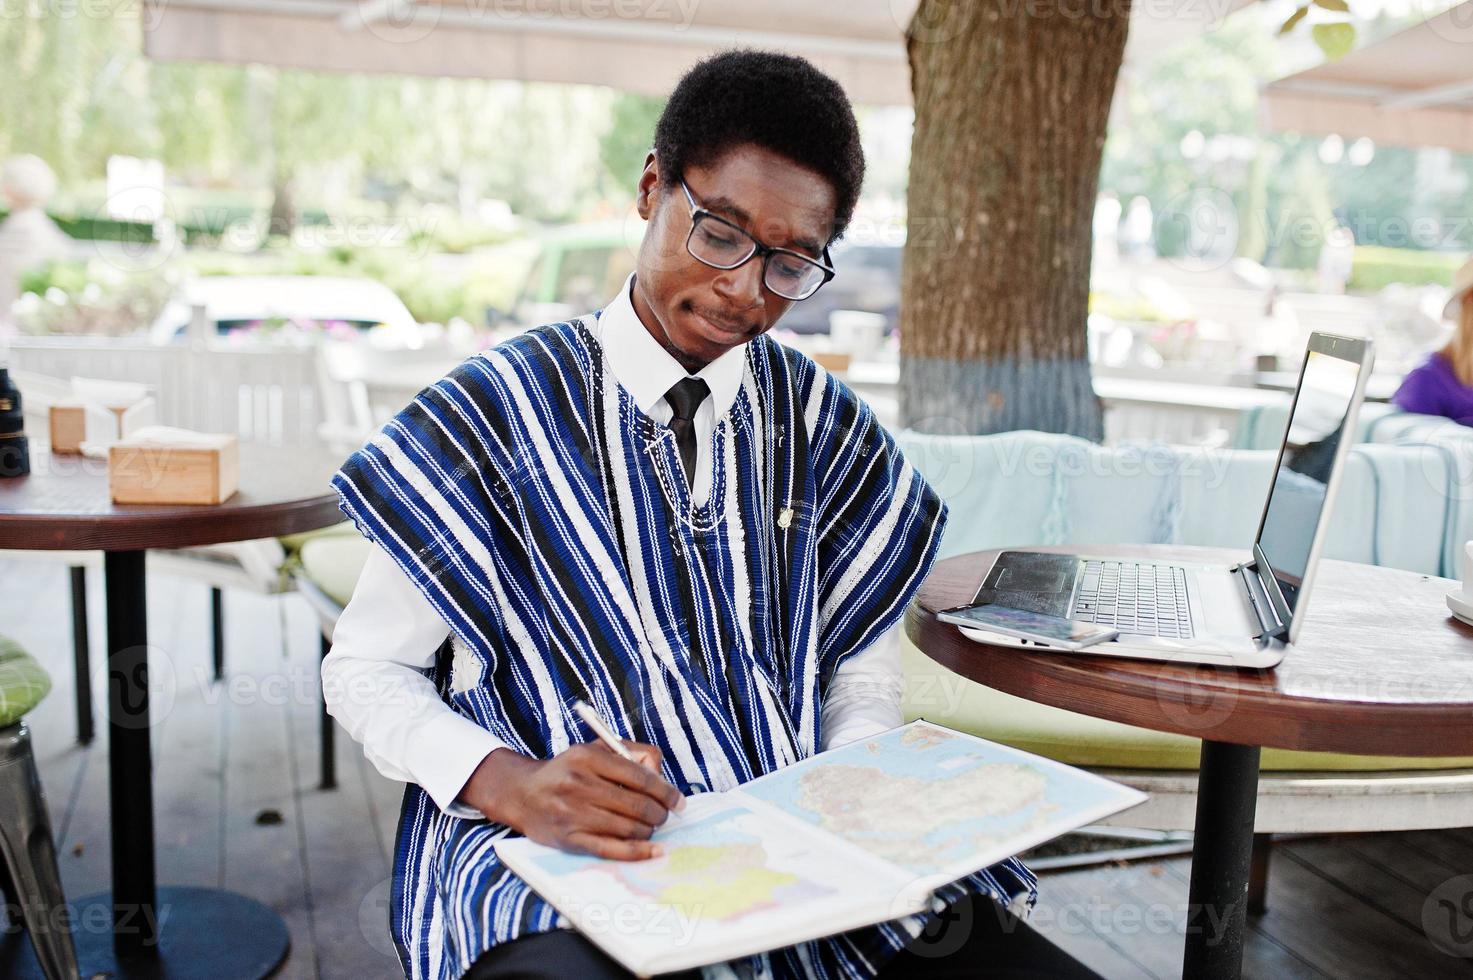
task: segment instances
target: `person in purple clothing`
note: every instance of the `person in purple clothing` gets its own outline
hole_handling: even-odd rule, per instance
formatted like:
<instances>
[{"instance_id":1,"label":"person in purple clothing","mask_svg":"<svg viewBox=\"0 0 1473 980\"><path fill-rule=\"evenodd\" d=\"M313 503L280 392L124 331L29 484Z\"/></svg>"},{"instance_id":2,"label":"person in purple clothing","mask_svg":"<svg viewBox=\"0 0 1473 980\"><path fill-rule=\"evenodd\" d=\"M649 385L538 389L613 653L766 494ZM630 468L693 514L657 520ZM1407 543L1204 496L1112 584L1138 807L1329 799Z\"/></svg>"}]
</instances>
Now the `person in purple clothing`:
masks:
<instances>
[{"instance_id":1,"label":"person in purple clothing","mask_svg":"<svg viewBox=\"0 0 1473 980\"><path fill-rule=\"evenodd\" d=\"M1464 425L1473 426L1473 258L1454 275L1451 297L1443 313L1444 318L1454 320L1458 326L1449 342L1406 376L1391 400L1403 411L1445 417Z\"/></svg>"}]
</instances>

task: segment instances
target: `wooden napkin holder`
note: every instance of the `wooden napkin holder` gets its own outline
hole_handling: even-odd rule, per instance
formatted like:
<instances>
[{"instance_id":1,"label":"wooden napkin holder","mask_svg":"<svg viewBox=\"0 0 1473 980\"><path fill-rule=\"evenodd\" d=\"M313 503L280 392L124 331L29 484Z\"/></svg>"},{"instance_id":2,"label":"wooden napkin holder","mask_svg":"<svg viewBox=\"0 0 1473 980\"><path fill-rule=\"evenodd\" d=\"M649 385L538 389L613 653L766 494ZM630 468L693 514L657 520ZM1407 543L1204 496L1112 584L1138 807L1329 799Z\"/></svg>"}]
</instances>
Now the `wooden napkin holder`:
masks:
<instances>
[{"instance_id":1,"label":"wooden napkin holder","mask_svg":"<svg viewBox=\"0 0 1473 980\"><path fill-rule=\"evenodd\" d=\"M238 485L239 453L238 440L235 435L197 432L160 426L142 428L110 447L108 459L109 486L112 502L120 504L155 504L210 505L222 503L236 492Z\"/></svg>"}]
</instances>

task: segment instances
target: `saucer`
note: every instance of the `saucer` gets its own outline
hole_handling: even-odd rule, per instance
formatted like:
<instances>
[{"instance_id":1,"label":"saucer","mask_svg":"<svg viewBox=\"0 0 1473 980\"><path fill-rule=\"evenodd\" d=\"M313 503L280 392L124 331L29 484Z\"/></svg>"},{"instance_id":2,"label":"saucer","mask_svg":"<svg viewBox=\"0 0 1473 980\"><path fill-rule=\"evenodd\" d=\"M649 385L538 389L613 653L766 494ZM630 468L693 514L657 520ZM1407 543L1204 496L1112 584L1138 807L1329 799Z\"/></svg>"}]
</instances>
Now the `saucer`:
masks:
<instances>
[{"instance_id":1,"label":"saucer","mask_svg":"<svg viewBox=\"0 0 1473 980\"><path fill-rule=\"evenodd\" d=\"M1461 588L1452 590L1446 594L1446 603L1454 617L1467 624L1473 625L1473 602L1463 597Z\"/></svg>"}]
</instances>

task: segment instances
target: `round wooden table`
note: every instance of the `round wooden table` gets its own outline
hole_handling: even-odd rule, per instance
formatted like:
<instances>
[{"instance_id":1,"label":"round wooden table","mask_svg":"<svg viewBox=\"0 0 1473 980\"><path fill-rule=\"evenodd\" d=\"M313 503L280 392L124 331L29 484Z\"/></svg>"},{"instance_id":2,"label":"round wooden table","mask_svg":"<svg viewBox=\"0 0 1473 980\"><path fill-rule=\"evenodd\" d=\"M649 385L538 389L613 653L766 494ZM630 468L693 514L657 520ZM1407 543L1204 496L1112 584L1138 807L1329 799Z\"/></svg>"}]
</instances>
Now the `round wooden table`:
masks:
<instances>
[{"instance_id":1,"label":"round wooden table","mask_svg":"<svg viewBox=\"0 0 1473 980\"><path fill-rule=\"evenodd\" d=\"M260 902L216 888L156 887L144 550L234 542L318 529L342 520L329 480L339 463L332 454L243 443L240 447L239 490L220 505L115 505L110 502L105 461L33 451L30 476L0 480L0 540L7 549L104 551L108 666L109 785L111 818L112 891L73 902L75 922L95 922L97 905L111 912L111 936L82 928L75 931L82 976L144 977L259 978L272 972L284 958L290 941L282 917Z\"/></svg>"},{"instance_id":2,"label":"round wooden table","mask_svg":"<svg viewBox=\"0 0 1473 980\"><path fill-rule=\"evenodd\" d=\"M1444 602L1451 580L1388 568L1335 561L1322 561L1297 642L1276 669L1244 670L1070 653L1036 653L973 641L935 617L937 611L971 602L998 552L988 550L954 557L936 564L906 615L906 633L924 654L959 675L1014 696L1108 720L1202 738L1202 745L1184 966L1188 977L1231 977L1239 975L1261 747L1376 755L1439 756L1473 755L1473 629L1451 617ZM1091 547L1090 552L1143 558L1231 564L1249 556L1221 549L1154 546ZM1208 921L1223 923L1215 939ZM1028 548L1072 552L1078 548Z\"/></svg>"}]
</instances>

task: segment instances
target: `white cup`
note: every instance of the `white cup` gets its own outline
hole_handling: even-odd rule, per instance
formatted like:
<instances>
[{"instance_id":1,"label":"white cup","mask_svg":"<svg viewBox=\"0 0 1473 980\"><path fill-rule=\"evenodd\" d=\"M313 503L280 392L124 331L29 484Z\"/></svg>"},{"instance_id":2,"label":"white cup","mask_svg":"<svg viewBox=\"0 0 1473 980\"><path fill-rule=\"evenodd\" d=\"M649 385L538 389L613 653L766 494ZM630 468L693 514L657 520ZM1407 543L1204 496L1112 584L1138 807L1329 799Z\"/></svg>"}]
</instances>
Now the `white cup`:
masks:
<instances>
[{"instance_id":1,"label":"white cup","mask_svg":"<svg viewBox=\"0 0 1473 980\"><path fill-rule=\"evenodd\" d=\"M1462 591L1463 597L1470 602L1473 602L1473 541L1465 542L1464 551Z\"/></svg>"}]
</instances>

